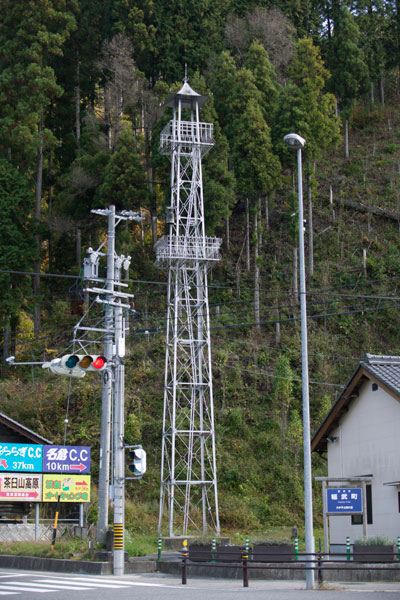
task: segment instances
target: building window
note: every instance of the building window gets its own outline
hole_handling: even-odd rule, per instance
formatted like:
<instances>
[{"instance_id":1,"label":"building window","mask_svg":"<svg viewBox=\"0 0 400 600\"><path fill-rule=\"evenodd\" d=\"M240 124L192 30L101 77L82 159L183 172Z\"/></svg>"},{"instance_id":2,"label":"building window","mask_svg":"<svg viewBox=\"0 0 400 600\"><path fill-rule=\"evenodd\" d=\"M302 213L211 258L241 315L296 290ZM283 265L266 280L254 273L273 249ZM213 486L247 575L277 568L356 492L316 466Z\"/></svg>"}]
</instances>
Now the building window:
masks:
<instances>
[{"instance_id":1,"label":"building window","mask_svg":"<svg viewBox=\"0 0 400 600\"><path fill-rule=\"evenodd\" d=\"M374 383L372 383L372 391L377 391L378 389L378 384Z\"/></svg>"},{"instance_id":2,"label":"building window","mask_svg":"<svg viewBox=\"0 0 400 600\"><path fill-rule=\"evenodd\" d=\"M367 520L367 524L372 524L373 522L372 496L372 487L369 483L366 486L366 496ZM363 514L356 514L351 516L351 525L359 525L363 524ZM399 513L400 511L400 491L399 493Z\"/></svg>"},{"instance_id":3,"label":"building window","mask_svg":"<svg viewBox=\"0 0 400 600\"><path fill-rule=\"evenodd\" d=\"M362 525L363 523L363 514L355 514L351 516L351 524L354 525Z\"/></svg>"}]
</instances>

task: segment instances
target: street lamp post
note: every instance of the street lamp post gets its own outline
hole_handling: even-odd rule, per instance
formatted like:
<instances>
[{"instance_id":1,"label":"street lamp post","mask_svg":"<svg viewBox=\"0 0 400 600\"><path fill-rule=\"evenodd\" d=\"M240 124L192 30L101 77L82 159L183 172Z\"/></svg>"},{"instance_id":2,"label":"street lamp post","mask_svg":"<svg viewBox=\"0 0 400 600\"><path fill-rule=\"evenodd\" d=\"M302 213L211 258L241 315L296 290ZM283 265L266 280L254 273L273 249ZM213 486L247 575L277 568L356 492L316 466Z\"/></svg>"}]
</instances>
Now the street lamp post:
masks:
<instances>
[{"instance_id":1,"label":"street lamp post","mask_svg":"<svg viewBox=\"0 0 400 600\"><path fill-rule=\"evenodd\" d=\"M283 137L285 144L293 149L297 150L298 184L299 243L300 294L301 326L302 377L303 436L304 468L304 493L305 515L305 535L306 559L312 561L315 548L314 544L313 523L312 486L311 451L310 423L309 388L308 365L307 316L306 303L304 236L303 205L302 170L302 151L307 141L296 133L289 133ZM314 588L314 569L306 569L306 586L308 590Z\"/></svg>"}]
</instances>

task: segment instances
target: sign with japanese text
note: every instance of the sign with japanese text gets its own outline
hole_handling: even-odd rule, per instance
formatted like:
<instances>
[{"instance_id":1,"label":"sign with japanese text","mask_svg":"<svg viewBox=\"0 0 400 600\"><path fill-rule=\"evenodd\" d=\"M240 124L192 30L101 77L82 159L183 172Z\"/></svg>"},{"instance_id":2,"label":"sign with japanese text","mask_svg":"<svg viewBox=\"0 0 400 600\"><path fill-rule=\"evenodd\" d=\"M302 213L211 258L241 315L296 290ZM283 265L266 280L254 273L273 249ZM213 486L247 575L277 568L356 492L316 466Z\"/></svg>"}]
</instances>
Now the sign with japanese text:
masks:
<instances>
[{"instance_id":1,"label":"sign with japanese text","mask_svg":"<svg viewBox=\"0 0 400 600\"><path fill-rule=\"evenodd\" d=\"M363 513L362 502L362 488L327 488L327 513L337 514L344 513L344 514L349 513Z\"/></svg>"},{"instance_id":2,"label":"sign with japanese text","mask_svg":"<svg viewBox=\"0 0 400 600\"><path fill-rule=\"evenodd\" d=\"M90 447L84 446L65 446L43 445L43 472L46 473L53 472L77 474L81 473L86 474L90 474Z\"/></svg>"},{"instance_id":3,"label":"sign with japanese text","mask_svg":"<svg viewBox=\"0 0 400 600\"><path fill-rule=\"evenodd\" d=\"M90 475L81 475L55 474L43 474L43 502L57 502L59 496L61 502L90 502Z\"/></svg>"},{"instance_id":4,"label":"sign with japanese text","mask_svg":"<svg viewBox=\"0 0 400 600\"><path fill-rule=\"evenodd\" d=\"M42 472L42 445L33 445L17 443L0 443L0 473L4 471L13 471L22 472L27 471L38 472Z\"/></svg>"},{"instance_id":5,"label":"sign with japanese text","mask_svg":"<svg viewBox=\"0 0 400 600\"><path fill-rule=\"evenodd\" d=\"M5 501L36 502L40 502L42 498L42 474L31 475L12 473L0 473L0 501Z\"/></svg>"}]
</instances>

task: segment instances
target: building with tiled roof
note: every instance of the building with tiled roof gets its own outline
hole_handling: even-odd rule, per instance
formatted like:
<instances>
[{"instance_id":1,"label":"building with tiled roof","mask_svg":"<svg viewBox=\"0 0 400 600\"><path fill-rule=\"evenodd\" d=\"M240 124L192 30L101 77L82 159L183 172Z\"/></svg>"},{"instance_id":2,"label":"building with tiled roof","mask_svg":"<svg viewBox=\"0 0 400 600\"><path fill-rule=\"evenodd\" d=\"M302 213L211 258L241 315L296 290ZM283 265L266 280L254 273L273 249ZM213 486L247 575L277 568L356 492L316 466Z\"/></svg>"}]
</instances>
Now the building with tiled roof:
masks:
<instances>
[{"instance_id":1,"label":"building with tiled roof","mask_svg":"<svg viewBox=\"0 0 400 600\"><path fill-rule=\"evenodd\" d=\"M367 536L384 535L395 541L400 534L400 356L386 356L366 354L326 417L312 438L311 449L327 457L328 471L325 484L329 487L340 488L364 487L365 513L367 517L367 524L362 514L352 515L329 516L330 544L343 544L349 535L351 543L367 532Z\"/></svg>"}]
</instances>

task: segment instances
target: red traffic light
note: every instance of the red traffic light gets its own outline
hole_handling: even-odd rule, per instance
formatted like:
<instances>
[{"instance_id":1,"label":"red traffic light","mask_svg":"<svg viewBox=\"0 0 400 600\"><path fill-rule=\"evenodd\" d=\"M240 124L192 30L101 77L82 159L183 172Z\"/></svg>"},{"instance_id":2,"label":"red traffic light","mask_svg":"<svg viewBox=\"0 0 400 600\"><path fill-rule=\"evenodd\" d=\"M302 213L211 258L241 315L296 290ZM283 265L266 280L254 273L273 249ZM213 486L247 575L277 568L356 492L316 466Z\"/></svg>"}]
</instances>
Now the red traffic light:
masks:
<instances>
[{"instance_id":1,"label":"red traffic light","mask_svg":"<svg viewBox=\"0 0 400 600\"><path fill-rule=\"evenodd\" d=\"M93 360L92 367L96 369L102 369L105 365L107 361L105 357L101 356L98 356Z\"/></svg>"}]
</instances>

